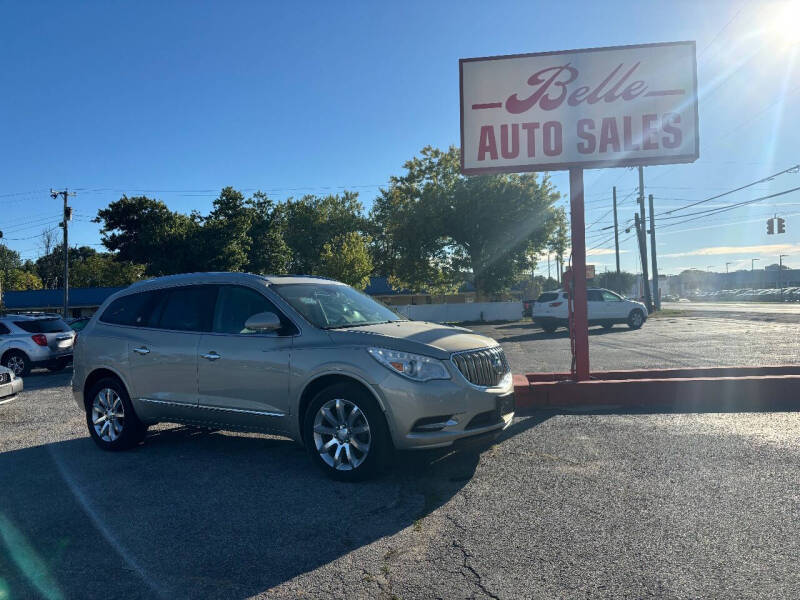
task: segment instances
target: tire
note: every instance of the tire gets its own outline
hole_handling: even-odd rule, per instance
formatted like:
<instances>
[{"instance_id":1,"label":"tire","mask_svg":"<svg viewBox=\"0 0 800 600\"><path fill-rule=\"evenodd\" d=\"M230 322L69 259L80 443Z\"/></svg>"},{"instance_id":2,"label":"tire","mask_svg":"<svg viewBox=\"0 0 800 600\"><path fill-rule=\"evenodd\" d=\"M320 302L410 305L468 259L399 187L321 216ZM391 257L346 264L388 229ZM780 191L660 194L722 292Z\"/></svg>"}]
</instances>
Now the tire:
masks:
<instances>
[{"instance_id":1,"label":"tire","mask_svg":"<svg viewBox=\"0 0 800 600\"><path fill-rule=\"evenodd\" d=\"M644 315L642 311L638 309L633 309L629 315L628 320L628 324L629 328L635 330L641 328L644 322Z\"/></svg>"},{"instance_id":2,"label":"tire","mask_svg":"<svg viewBox=\"0 0 800 600\"><path fill-rule=\"evenodd\" d=\"M547 324L541 326L541 327L545 333L551 334L555 332L558 327L557 325L553 324Z\"/></svg>"},{"instance_id":3,"label":"tire","mask_svg":"<svg viewBox=\"0 0 800 600\"><path fill-rule=\"evenodd\" d=\"M1 364L14 372L17 377L24 377L30 374L31 367L31 361L25 353L17 350L12 350L5 355Z\"/></svg>"},{"instance_id":4,"label":"tire","mask_svg":"<svg viewBox=\"0 0 800 600\"><path fill-rule=\"evenodd\" d=\"M86 397L86 420L90 435L96 444L105 451L118 451L128 449L137 445L143 440L147 429L139 420L135 414L133 407L126 389L118 379L109 377L100 380L93 385ZM112 414L117 416L109 418Z\"/></svg>"},{"instance_id":5,"label":"tire","mask_svg":"<svg viewBox=\"0 0 800 600\"><path fill-rule=\"evenodd\" d=\"M602 325L605 330L609 330L613 328L614 324L613 322L604 322Z\"/></svg>"},{"instance_id":6,"label":"tire","mask_svg":"<svg viewBox=\"0 0 800 600\"><path fill-rule=\"evenodd\" d=\"M318 393L310 403L303 420L303 441L312 460L327 476L340 481L358 481L374 476L383 466L391 448L389 432L384 415L373 397L366 390L355 384L341 383L329 386Z\"/></svg>"}]
</instances>

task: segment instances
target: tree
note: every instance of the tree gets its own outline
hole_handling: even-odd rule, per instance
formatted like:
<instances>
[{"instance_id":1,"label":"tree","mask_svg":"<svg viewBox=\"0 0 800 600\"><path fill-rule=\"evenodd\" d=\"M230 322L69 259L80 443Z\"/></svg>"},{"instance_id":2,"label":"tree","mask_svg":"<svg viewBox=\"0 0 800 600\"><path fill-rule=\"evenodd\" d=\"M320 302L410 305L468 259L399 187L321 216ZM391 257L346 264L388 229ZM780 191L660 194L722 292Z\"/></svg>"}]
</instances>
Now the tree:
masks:
<instances>
[{"instance_id":1,"label":"tree","mask_svg":"<svg viewBox=\"0 0 800 600\"><path fill-rule=\"evenodd\" d=\"M3 289L11 291L34 290L38 290L43 288L42 280L35 273L22 269L15 269L11 271L7 284L5 284Z\"/></svg>"},{"instance_id":2,"label":"tree","mask_svg":"<svg viewBox=\"0 0 800 600\"><path fill-rule=\"evenodd\" d=\"M363 205L359 202L357 193L345 191L340 195L330 195L323 197L308 195L297 200L289 198L282 209L285 216L285 240L291 250L291 258L289 264L290 273L316 273L320 267L320 258L324 245L338 236L351 232L366 232L367 224L363 214Z\"/></svg>"},{"instance_id":3,"label":"tree","mask_svg":"<svg viewBox=\"0 0 800 600\"><path fill-rule=\"evenodd\" d=\"M112 254L95 252L87 255L82 259L70 264L70 285L76 287L121 287L129 285L143 277L145 268L141 265L124 261L116 261Z\"/></svg>"},{"instance_id":4,"label":"tree","mask_svg":"<svg viewBox=\"0 0 800 600\"><path fill-rule=\"evenodd\" d=\"M250 245L248 257L248 270L255 273L268 274L287 274L291 262L292 252L285 240L285 233L287 225L286 215L282 206L277 206L263 193L258 191L247 202L251 215L250 228L248 233L250 240Z\"/></svg>"},{"instance_id":5,"label":"tree","mask_svg":"<svg viewBox=\"0 0 800 600\"><path fill-rule=\"evenodd\" d=\"M202 258L201 262L203 266L200 270L221 271L243 271L247 266L251 243L249 232L251 224L252 214L246 205L243 194L231 187L226 187L221 192L218 198L214 200L212 212L206 217L199 219L203 226L195 233L199 241L196 248Z\"/></svg>"},{"instance_id":6,"label":"tree","mask_svg":"<svg viewBox=\"0 0 800 600\"><path fill-rule=\"evenodd\" d=\"M560 281L563 270L563 263L565 255L570 242L568 222L565 207L557 207L554 212L554 227L547 244L548 251L555 254L557 275L556 279Z\"/></svg>"},{"instance_id":7,"label":"tree","mask_svg":"<svg viewBox=\"0 0 800 600\"><path fill-rule=\"evenodd\" d=\"M369 277L373 270L373 263L369 251L370 238L357 232L349 232L340 235L324 245L320 257L320 264L318 274L346 283L358 289L364 289L369 283Z\"/></svg>"},{"instance_id":8,"label":"tree","mask_svg":"<svg viewBox=\"0 0 800 600\"><path fill-rule=\"evenodd\" d=\"M13 289L10 286L14 273L22 267L22 262L19 253L10 249L3 244L0 244L0 282L3 290Z\"/></svg>"},{"instance_id":9,"label":"tree","mask_svg":"<svg viewBox=\"0 0 800 600\"><path fill-rule=\"evenodd\" d=\"M595 274L594 283L595 286L614 290L623 294L628 293L639 278L636 274L622 271L618 274L614 270Z\"/></svg>"},{"instance_id":10,"label":"tree","mask_svg":"<svg viewBox=\"0 0 800 600\"><path fill-rule=\"evenodd\" d=\"M102 223L101 232L103 243L108 250L116 253L117 260L145 265L146 273L150 275L162 275L203 269L198 249L200 223L197 215L188 216L169 210L163 202L143 196L129 198L124 195L120 200L110 203L107 208L99 210L95 222Z\"/></svg>"},{"instance_id":11,"label":"tree","mask_svg":"<svg viewBox=\"0 0 800 600\"><path fill-rule=\"evenodd\" d=\"M546 176L540 180L536 174L465 177L461 175L459 150L453 147L445 151L426 146L419 155L405 163L406 175L392 178L389 188L382 191L371 213L377 228L386 232L375 242L374 251L381 274L391 275L412 289L434 289L456 285L468 273L472 277L478 296L493 295L507 289L518 279L520 273L534 265L534 256L543 249L554 226L553 203L560 197Z\"/></svg>"}]
</instances>

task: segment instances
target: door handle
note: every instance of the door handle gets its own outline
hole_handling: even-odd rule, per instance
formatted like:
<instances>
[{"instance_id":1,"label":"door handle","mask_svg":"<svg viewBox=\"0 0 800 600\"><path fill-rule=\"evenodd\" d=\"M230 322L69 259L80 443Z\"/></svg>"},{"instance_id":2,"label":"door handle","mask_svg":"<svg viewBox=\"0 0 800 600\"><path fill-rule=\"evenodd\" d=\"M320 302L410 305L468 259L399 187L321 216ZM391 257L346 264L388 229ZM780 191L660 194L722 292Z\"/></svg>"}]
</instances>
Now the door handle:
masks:
<instances>
[{"instance_id":1,"label":"door handle","mask_svg":"<svg viewBox=\"0 0 800 600\"><path fill-rule=\"evenodd\" d=\"M201 355L201 357L208 360L213 361L217 360L221 358L221 355L214 351L211 351L211 352L204 354Z\"/></svg>"},{"instance_id":2,"label":"door handle","mask_svg":"<svg viewBox=\"0 0 800 600\"><path fill-rule=\"evenodd\" d=\"M133 348L133 352L137 352L136 353L141 355L145 355L150 353L150 350L146 347L143 346L139 347Z\"/></svg>"}]
</instances>

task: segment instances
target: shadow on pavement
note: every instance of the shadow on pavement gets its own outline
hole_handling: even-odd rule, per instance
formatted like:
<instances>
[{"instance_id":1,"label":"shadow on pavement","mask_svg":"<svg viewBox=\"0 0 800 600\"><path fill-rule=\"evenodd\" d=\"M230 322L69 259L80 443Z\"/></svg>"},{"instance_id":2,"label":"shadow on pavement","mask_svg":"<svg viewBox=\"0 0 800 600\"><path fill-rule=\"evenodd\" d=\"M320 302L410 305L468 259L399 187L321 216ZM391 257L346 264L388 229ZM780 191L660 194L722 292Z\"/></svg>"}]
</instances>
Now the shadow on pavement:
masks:
<instances>
[{"instance_id":1,"label":"shadow on pavement","mask_svg":"<svg viewBox=\"0 0 800 600\"><path fill-rule=\"evenodd\" d=\"M101 452L88 437L0 453L0 597L93 598L213 597L218 598L247 598L334 560L358 548L408 527L451 499L472 479L485 443L462 451L399 453L394 467L380 479L355 485L330 481L311 464L302 448L288 440L179 427L152 432L144 445L124 453ZM500 436L501 441L541 423L547 416L519 419Z\"/></svg>"},{"instance_id":2,"label":"shadow on pavement","mask_svg":"<svg viewBox=\"0 0 800 600\"><path fill-rule=\"evenodd\" d=\"M72 378L72 368L68 367L61 371L53 372L43 369L38 369L33 371L23 378L24 390L32 390L56 388L65 386L69 386Z\"/></svg>"},{"instance_id":3,"label":"shadow on pavement","mask_svg":"<svg viewBox=\"0 0 800 600\"><path fill-rule=\"evenodd\" d=\"M496 328L499 334L502 334L504 329L521 329L528 330L528 333L514 335L500 336L496 338L498 342L517 342L569 338L569 331L566 329L560 329L552 333L548 333L542 330L538 326L531 324L516 324ZM589 336L606 335L631 331L626 325L618 325L611 329L593 326L589 330Z\"/></svg>"}]
</instances>

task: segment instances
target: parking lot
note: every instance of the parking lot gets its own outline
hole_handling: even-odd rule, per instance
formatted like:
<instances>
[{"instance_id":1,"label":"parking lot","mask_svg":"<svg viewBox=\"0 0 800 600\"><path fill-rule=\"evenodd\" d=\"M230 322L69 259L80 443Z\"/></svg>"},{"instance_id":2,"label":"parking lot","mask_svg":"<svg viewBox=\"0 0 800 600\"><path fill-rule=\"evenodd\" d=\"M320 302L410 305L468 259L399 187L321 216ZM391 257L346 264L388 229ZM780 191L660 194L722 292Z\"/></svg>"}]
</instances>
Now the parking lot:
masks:
<instances>
[{"instance_id":1,"label":"parking lot","mask_svg":"<svg viewBox=\"0 0 800 600\"><path fill-rule=\"evenodd\" d=\"M101 453L87 436L82 416L70 398L68 373L29 375L24 394L0 409L0 598L249 598L576 598L709 597L788 598L800 596L800 576L795 562L800 552L800 413L719 413L579 412L571 414L544 412L517 418L494 446L461 451L400 455L385 476L365 484L337 484L318 473L298 446L284 439L163 425L153 429L144 445L124 454ZM652 319L640 330L591 330L592 368L786 364L799 362L800 338L794 317L691 314ZM569 370L569 339L563 329L551 335L524 322L474 327L501 341L516 372Z\"/></svg>"}]
</instances>

